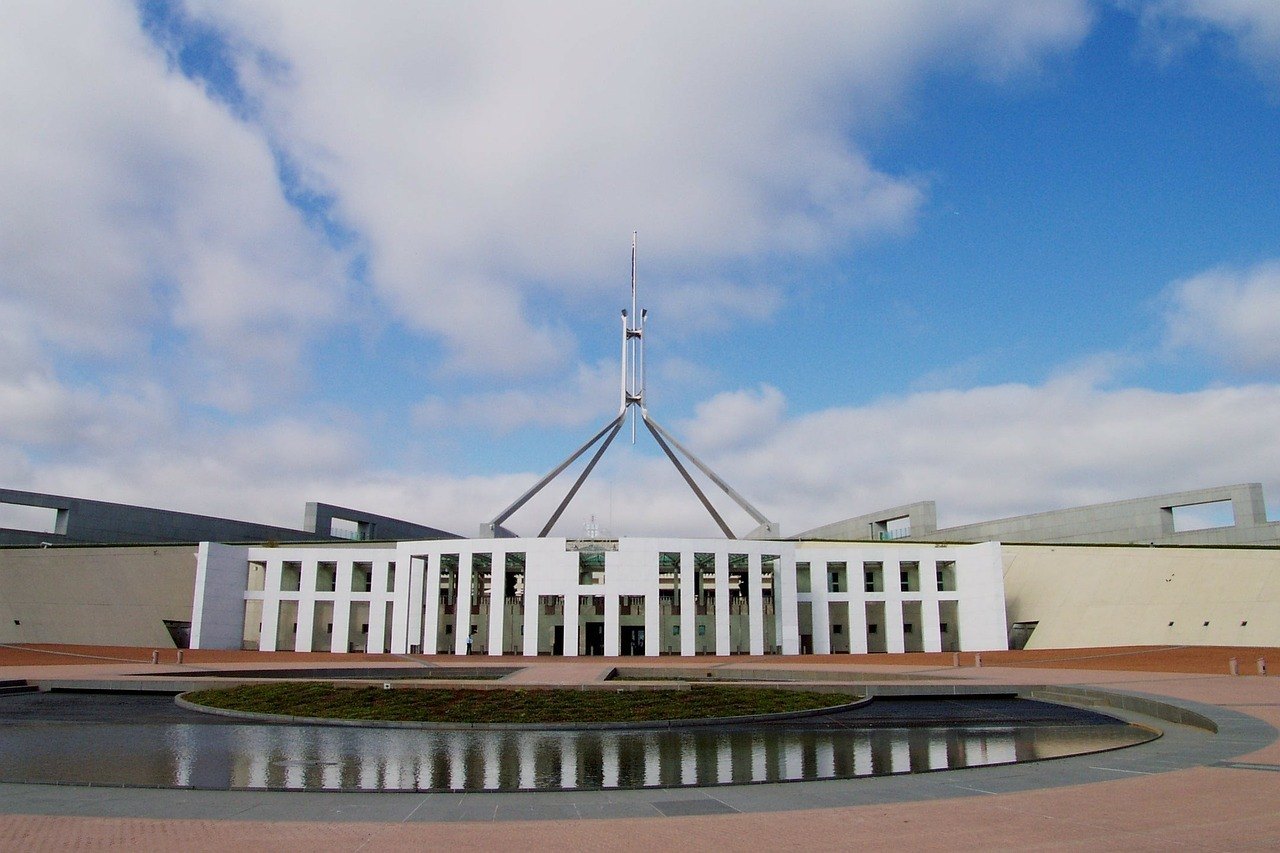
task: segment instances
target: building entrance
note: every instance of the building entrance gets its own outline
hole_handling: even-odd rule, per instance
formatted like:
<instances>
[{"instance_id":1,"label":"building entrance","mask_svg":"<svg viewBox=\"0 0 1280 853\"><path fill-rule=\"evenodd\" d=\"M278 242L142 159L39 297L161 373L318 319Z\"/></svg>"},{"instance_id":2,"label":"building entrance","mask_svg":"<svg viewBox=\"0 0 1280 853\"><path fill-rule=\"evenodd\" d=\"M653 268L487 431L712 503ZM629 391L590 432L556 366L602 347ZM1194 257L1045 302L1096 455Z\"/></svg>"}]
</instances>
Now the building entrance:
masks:
<instances>
[{"instance_id":1,"label":"building entrance","mask_svg":"<svg viewBox=\"0 0 1280 853\"><path fill-rule=\"evenodd\" d=\"M604 656L605 627L603 622L585 622L584 627L584 654L588 656Z\"/></svg>"},{"instance_id":2,"label":"building entrance","mask_svg":"<svg viewBox=\"0 0 1280 853\"><path fill-rule=\"evenodd\" d=\"M620 654L624 656L643 656L645 652L645 630L643 626L620 626L621 635Z\"/></svg>"}]
</instances>

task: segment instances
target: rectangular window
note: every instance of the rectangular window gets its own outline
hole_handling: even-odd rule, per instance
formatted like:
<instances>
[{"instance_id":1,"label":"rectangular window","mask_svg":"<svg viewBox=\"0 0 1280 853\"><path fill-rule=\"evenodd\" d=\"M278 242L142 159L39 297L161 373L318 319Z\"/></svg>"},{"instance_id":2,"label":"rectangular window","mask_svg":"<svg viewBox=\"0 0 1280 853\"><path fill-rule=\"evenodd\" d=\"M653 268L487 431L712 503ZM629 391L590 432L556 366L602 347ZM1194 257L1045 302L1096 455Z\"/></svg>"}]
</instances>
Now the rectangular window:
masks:
<instances>
[{"instance_id":1,"label":"rectangular window","mask_svg":"<svg viewBox=\"0 0 1280 853\"><path fill-rule=\"evenodd\" d=\"M796 562L796 569L797 593L811 593L810 565L806 562Z\"/></svg>"},{"instance_id":2,"label":"rectangular window","mask_svg":"<svg viewBox=\"0 0 1280 853\"><path fill-rule=\"evenodd\" d=\"M938 561L936 564L937 586L937 590L941 592L952 592L956 591L956 580L955 561Z\"/></svg>"}]
</instances>

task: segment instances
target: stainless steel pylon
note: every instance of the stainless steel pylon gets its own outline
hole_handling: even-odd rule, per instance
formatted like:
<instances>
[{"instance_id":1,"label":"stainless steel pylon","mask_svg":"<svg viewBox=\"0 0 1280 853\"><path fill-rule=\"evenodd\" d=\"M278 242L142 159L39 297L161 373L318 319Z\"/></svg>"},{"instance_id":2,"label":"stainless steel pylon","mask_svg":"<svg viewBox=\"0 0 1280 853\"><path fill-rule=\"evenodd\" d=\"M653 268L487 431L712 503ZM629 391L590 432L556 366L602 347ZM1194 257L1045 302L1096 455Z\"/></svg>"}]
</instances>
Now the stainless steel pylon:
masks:
<instances>
[{"instance_id":1,"label":"stainless steel pylon","mask_svg":"<svg viewBox=\"0 0 1280 853\"><path fill-rule=\"evenodd\" d=\"M633 231L631 259L631 307L622 311L620 406L615 417L491 521L480 526L480 537L512 537L516 535L503 526L507 519L547 486L591 448L596 448L586 465L537 535L546 538L623 426L628 414L632 414L632 443L636 441L637 421L643 424L722 531L730 539L737 538L681 460L681 455L704 474L722 491L754 519L758 526L744 537L751 539L779 538L779 525L769 520L650 416L645 405L644 332L647 310L637 308L636 263L636 235Z\"/></svg>"}]
</instances>

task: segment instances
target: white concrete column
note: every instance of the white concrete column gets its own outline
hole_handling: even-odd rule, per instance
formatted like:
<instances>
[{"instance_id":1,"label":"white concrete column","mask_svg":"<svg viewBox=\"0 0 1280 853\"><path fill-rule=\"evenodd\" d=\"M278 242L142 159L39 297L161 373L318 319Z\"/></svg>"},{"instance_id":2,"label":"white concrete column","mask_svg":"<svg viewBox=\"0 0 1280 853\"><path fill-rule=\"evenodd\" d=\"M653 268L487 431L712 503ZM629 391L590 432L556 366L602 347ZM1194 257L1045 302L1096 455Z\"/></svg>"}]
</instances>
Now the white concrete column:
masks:
<instances>
[{"instance_id":1,"label":"white concrete column","mask_svg":"<svg viewBox=\"0 0 1280 853\"><path fill-rule=\"evenodd\" d=\"M489 656L500 656L502 652L502 643L504 627L504 598L506 574L506 552L494 551L491 556L491 588L489 598L489 618L487 643Z\"/></svg>"},{"instance_id":2,"label":"white concrete column","mask_svg":"<svg viewBox=\"0 0 1280 853\"><path fill-rule=\"evenodd\" d=\"M830 616L826 591L826 584L811 583L811 597L813 637L813 650L815 654L831 654ZM814 568L822 563L818 561L811 561L811 581L821 577L821 572L815 572Z\"/></svg>"},{"instance_id":3,"label":"white concrete column","mask_svg":"<svg viewBox=\"0 0 1280 853\"><path fill-rule=\"evenodd\" d=\"M387 651L402 654L407 651L409 632L409 615L407 610L411 597L411 588L410 567L397 564L394 560L388 560L386 572L390 573L394 568L394 591L388 598L392 604L390 646Z\"/></svg>"},{"instance_id":4,"label":"white concrete column","mask_svg":"<svg viewBox=\"0 0 1280 853\"><path fill-rule=\"evenodd\" d=\"M645 657L658 657L664 639L661 635L661 626L659 596L657 588L657 566L655 561L653 568L653 582L651 591L645 594L644 598L645 630Z\"/></svg>"},{"instance_id":5,"label":"white concrete column","mask_svg":"<svg viewBox=\"0 0 1280 853\"><path fill-rule=\"evenodd\" d=\"M280 568L279 561L275 561L275 587L271 583L272 577L270 563L268 567L266 591L263 598L262 617L262 624L259 637L259 651L277 651L280 600L279 593Z\"/></svg>"},{"instance_id":6,"label":"white concrete column","mask_svg":"<svg viewBox=\"0 0 1280 853\"><path fill-rule=\"evenodd\" d=\"M919 581L921 594L927 596L936 594L938 589L937 580L937 569L936 560L919 560Z\"/></svg>"},{"instance_id":7,"label":"white concrete column","mask_svg":"<svg viewBox=\"0 0 1280 853\"><path fill-rule=\"evenodd\" d=\"M939 603L936 597L929 597L921 600L921 624L923 650L927 652L940 652L942 648L942 641L940 623Z\"/></svg>"},{"instance_id":8,"label":"white concrete column","mask_svg":"<svg viewBox=\"0 0 1280 853\"><path fill-rule=\"evenodd\" d=\"M581 587L572 586L564 597L564 629L563 633L564 657L578 656L580 643L579 630L580 593Z\"/></svg>"},{"instance_id":9,"label":"white concrete column","mask_svg":"<svg viewBox=\"0 0 1280 853\"><path fill-rule=\"evenodd\" d=\"M335 578L335 591L333 601L332 631L330 637L330 653L346 653L348 649L348 638L352 601L352 560L343 558L337 564Z\"/></svg>"},{"instance_id":10,"label":"white concrete column","mask_svg":"<svg viewBox=\"0 0 1280 853\"><path fill-rule=\"evenodd\" d=\"M620 651L620 606L619 597L616 592L607 592L604 601L605 610L604 617L605 625L604 652L606 656L618 656ZM613 587L606 585L605 589L612 589Z\"/></svg>"},{"instance_id":11,"label":"white concrete column","mask_svg":"<svg viewBox=\"0 0 1280 853\"><path fill-rule=\"evenodd\" d=\"M748 555L748 563L749 571L748 575L749 639L749 652L753 655L763 655L764 651L762 578L761 557L760 553L754 551Z\"/></svg>"},{"instance_id":12,"label":"white concrete column","mask_svg":"<svg viewBox=\"0 0 1280 853\"><path fill-rule=\"evenodd\" d=\"M422 601L422 649L425 654L437 654L439 623L439 604L441 573L441 553L434 552L422 557L413 558L415 562L426 562Z\"/></svg>"},{"instance_id":13,"label":"white concrete column","mask_svg":"<svg viewBox=\"0 0 1280 853\"><path fill-rule=\"evenodd\" d=\"M697 622L695 589L694 552L680 552L680 648L682 656L694 656L696 651L696 626Z\"/></svg>"},{"instance_id":14,"label":"white concrete column","mask_svg":"<svg viewBox=\"0 0 1280 853\"><path fill-rule=\"evenodd\" d=\"M422 633L422 625L424 586L424 566L422 561L412 559L408 553L397 551L395 558L397 578L402 574L407 574L409 595L398 599L399 602L407 602L407 606L398 608L405 611L404 619L406 623L404 645L401 653L407 653L410 646L417 644L417 639Z\"/></svg>"},{"instance_id":15,"label":"white concrete column","mask_svg":"<svg viewBox=\"0 0 1280 853\"><path fill-rule=\"evenodd\" d=\"M885 602L885 632L886 651L890 653L901 653L905 651L905 640L903 632L903 617L902 600L900 596L887 596ZM895 580L898 571L895 563Z\"/></svg>"},{"instance_id":16,"label":"white concrete column","mask_svg":"<svg viewBox=\"0 0 1280 853\"><path fill-rule=\"evenodd\" d=\"M848 633L849 649L851 654L865 654L868 650L866 611L865 601L856 591L850 593L850 600L848 604ZM861 584L854 589L861 589Z\"/></svg>"},{"instance_id":17,"label":"white concrete column","mask_svg":"<svg viewBox=\"0 0 1280 853\"><path fill-rule=\"evenodd\" d=\"M531 587L528 569L526 567L526 580L524 592L524 611L523 656L536 657L538 653L538 634L541 606L537 586Z\"/></svg>"},{"instance_id":18,"label":"white concrete column","mask_svg":"<svg viewBox=\"0 0 1280 853\"><path fill-rule=\"evenodd\" d=\"M716 550L715 555L715 568L714 572L716 596L715 628L716 640L715 647L717 656L729 656L731 651L729 623L728 564L728 551Z\"/></svg>"},{"instance_id":19,"label":"white concrete column","mask_svg":"<svg viewBox=\"0 0 1280 853\"><path fill-rule=\"evenodd\" d=\"M466 640L470 633L471 617L470 605L471 599L472 569L473 555L470 551L459 554L458 581L458 595L455 602L454 627L454 655L465 655L467 651Z\"/></svg>"},{"instance_id":20,"label":"white concrete column","mask_svg":"<svg viewBox=\"0 0 1280 853\"><path fill-rule=\"evenodd\" d=\"M385 636L386 620L386 603L390 594L385 591L386 577L382 576L382 587L373 586L374 591L370 595L369 620L369 629L366 640L366 651L370 653L381 653L387 651L383 646Z\"/></svg>"},{"instance_id":21,"label":"white concrete column","mask_svg":"<svg viewBox=\"0 0 1280 853\"><path fill-rule=\"evenodd\" d=\"M314 592L307 592L305 586L298 599L297 619L293 650L297 652L308 652L313 651L311 644L314 625L314 620L316 601ZM315 570L315 565L312 561L311 568L312 587L314 586ZM307 576L306 564L304 564L303 577Z\"/></svg>"},{"instance_id":22,"label":"white concrete column","mask_svg":"<svg viewBox=\"0 0 1280 853\"><path fill-rule=\"evenodd\" d=\"M778 638L784 655L799 655L799 637L796 580L796 562L794 548L789 547L783 550L775 567L775 605L779 620Z\"/></svg>"}]
</instances>

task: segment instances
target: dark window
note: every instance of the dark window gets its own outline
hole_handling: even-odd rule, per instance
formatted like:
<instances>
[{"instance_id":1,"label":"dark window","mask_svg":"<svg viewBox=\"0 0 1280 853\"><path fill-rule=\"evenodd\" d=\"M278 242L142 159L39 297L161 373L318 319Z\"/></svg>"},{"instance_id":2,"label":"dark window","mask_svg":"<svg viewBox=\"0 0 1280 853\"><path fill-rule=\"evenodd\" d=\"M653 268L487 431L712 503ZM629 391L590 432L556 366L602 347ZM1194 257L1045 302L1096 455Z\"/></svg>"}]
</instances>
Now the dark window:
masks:
<instances>
[{"instance_id":1,"label":"dark window","mask_svg":"<svg viewBox=\"0 0 1280 853\"><path fill-rule=\"evenodd\" d=\"M843 626L840 624L834 624L833 627L833 633L838 635L843 633Z\"/></svg>"},{"instance_id":2,"label":"dark window","mask_svg":"<svg viewBox=\"0 0 1280 853\"><path fill-rule=\"evenodd\" d=\"M914 628L912 623L904 623L904 633L909 634L913 633Z\"/></svg>"},{"instance_id":3,"label":"dark window","mask_svg":"<svg viewBox=\"0 0 1280 853\"><path fill-rule=\"evenodd\" d=\"M868 625L868 633L873 635L878 633L878 625L874 623Z\"/></svg>"}]
</instances>

